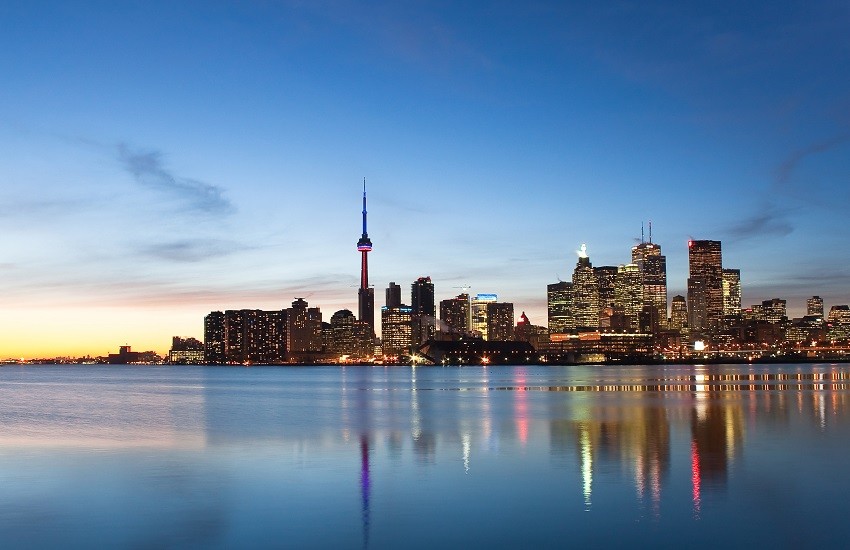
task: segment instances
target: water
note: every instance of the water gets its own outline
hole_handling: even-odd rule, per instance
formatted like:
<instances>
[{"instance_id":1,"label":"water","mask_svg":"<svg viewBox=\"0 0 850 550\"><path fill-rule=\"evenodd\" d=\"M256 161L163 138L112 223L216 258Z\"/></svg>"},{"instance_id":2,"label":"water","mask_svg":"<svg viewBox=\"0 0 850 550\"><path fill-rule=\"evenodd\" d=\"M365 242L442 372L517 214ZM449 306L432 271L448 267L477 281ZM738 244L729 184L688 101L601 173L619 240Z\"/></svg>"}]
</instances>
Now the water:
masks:
<instances>
[{"instance_id":1,"label":"water","mask_svg":"<svg viewBox=\"0 0 850 550\"><path fill-rule=\"evenodd\" d=\"M0 546L5 547L225 547L370 548L629 546L678 547L844 547L849 537L850 365L799 365L633 367L477 367L447 368L8 366L0 368Z\"/></svg>"}]
</instances>

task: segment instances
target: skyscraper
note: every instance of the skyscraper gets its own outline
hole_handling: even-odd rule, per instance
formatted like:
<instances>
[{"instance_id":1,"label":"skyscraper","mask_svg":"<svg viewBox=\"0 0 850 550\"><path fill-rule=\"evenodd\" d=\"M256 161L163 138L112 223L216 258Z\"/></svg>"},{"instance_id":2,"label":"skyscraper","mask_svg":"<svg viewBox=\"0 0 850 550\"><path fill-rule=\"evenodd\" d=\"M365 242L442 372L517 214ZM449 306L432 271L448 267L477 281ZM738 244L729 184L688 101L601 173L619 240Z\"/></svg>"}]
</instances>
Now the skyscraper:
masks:
<instances>
[{"instance_id":1,"label":"skyscraper","mask_svg":"<svg viewBox=\"0 0 850 550\"><path fill-rule=\"evenodd\" d=\"M430 277L419 277L411 286L411 306L415 314L424 315L434 317L436 316L434 286Z\"/></svg>"},{"instance_id":2,"label":"skyscraper","mask_svg":"<svg viewBox=\"0 0 850 550\"><path fill-rule=\"evenodd\" d=\"M741 313L741 294L740 269L722 269L722 276L723 306L723 316L739 316Z\"/></svg>"},{"instance_id":3,"label":"skyscraper","mask_svg":"<svg viewBox=\"0 0 850 550\"><path fill-rule=\"evenodd\" d=\"M653 333L665 329L667 325L667 292L666 257L662 255L660 245L652 242L652 233L650 224L649 242L642 242L632 248L632 263L636 264L641 272L642 280L643 306L649 306L651 318L650 328Z\"/></svg>"},{"instance_id":4,"label":"skyscraper","mask_svg":"<svg viewBox=\"0 0 850 550\"><path fill-rule=\"evenodd\" d=\"M582 243L578 256L578 260L573 273L572 281L573 285L572 312L576 328L599 328L599 294L597 282L587 251L586 245Z\"/></svg>"},{"instance_id":5,"label":"skyscraper","mask_svg":"<svg viewBox=\"0 0 850 550\"><path fill-rule=\"evenodd\" d=\"M359 320L365 322L369 327L371 338L375 338L374 321L374 289L369 286L368 277L368 260L367 255L372 249L372 242L368 236L367 229L366 190L365 179L364 177L363 190L362 234L357 244L357 249L361 254L361 270L360 287L358 291L358 314Z\"/></svg>"},{"instance_id":6,"label":"skyscraper","mask_svg":"<svg viewBox=\"0 0 850 550\"><path fill-rule=\"evenodd\" d=\"M720 327L723 313L722 265L721 242L710 240L692 240L688 242L689 258L688 301L689 327L691 331L692 338L699 338L709 336Z\"/></svg>"},{"instance_id":7,"label":"skyscraper","mask_svg":"<svg viewBox=\"0 0 850 550\"><path fill-rule=\"evenodd\" d=\"M487 311L487 333L489 341L510 341L514 339L514 303L507 303L491 302L486 305Z\"/></svg>"},{"instance_id":8,"label":"skyscraper","mask_svg":"<svg viewBox=\"0 0 850 550\"><path fill-rule=\"evenodd\" d=\"M616 301L615 296L615 281L618 269L617 266L597 266L592 268L596 277L599 296L599 310L600 326L610 326L610 317L613 313Z\"/></svg>"},{"instance_id":9,"label":"skyscraper","mask_svg":"<svg viewBox=\"0 0 850 550\"><path fill-rule=\"evenodd\" d=\"M397 357L409 354L411 350L412 340L412 308L405 305L401 305L394 307L384 307L381 309L382 327L382 353L386 356Z\"/></svg>"},{"instance_id":10,"label":"skyscraper","mask_svg":"<svg viewBox=\"0 0 850 550\"><path fill-rule=\"evenodd\" d=\"M811 296L807 301L807 315L811 316L815 316L824 317L824 303L822 298L818 296Z\"/></svg>"},{"instance_id":11,"label":"skyscraper","mask_svg":"<svg viewBox=\"0 0 850 550\"><path fill-rule=\"evenodd\" d=\"M394 282L390 282L385 294L386 302L386 307L391 308L399 307L401 304L401 287Z\"/></svg>"},{"instance_id":12,"label":"skyscraper","mask_svg":"<svg viewBox=\"0 0 850 550\"><path fill-rule=\"evenodd\" d=\"M454 298L440 301L440 320L449 327L451 331L456 333L465 334L470 331L469 318L470 307L469 300L469 295L464 293Z\"/></svg>"},{"instance_id":13,"label":"skyscraper","mask_svg":"<svg viewBox=\"0 0 850 550\"><path fill-rule=\"evenodd\" d=\"M479 333L485 341L488 339L488 326L487 322L488 308L488 304L497 302L498 298L496 294L483 294L479 293L471 300L471 327L472 331ZM510 325L513 326L513 321Z\"/></svg>"},{"instance_id":14,"label":"skyscraper","mask_svg":"<svg viewBox=\"0 0 850 550\"><path fill-rule=\"evenodd\" d=\"M685 297L680 295L673 296L671 303L671 307L670 328L680 331L687 327L688 317L687 303Z\"/></svg>"},{"instance_id":15,"label":"skyscraper","mask_svg":"<svg viewBox=\"0 0 850 550\"><path fill-rule=\"evenodd\" d=\"M560 281L557 283L547 285L547 300L548 328L550 333L564 333L576 327L571 313L572 291L572 282Z\"/></svg>"},{"instance_id":16,"label":"skyscraper","mask_svg":"<svg viewBox=\"0 0 850 550\"><path fill-rule=\"evenodd\" d=\"M639 317L644 302L642 278L640 268L635 264L627 264L618 266L618 272L615 279L615 305L622 309L625 321L625 328L636 331L639 327Z\"/></svg>"}]
</instances>

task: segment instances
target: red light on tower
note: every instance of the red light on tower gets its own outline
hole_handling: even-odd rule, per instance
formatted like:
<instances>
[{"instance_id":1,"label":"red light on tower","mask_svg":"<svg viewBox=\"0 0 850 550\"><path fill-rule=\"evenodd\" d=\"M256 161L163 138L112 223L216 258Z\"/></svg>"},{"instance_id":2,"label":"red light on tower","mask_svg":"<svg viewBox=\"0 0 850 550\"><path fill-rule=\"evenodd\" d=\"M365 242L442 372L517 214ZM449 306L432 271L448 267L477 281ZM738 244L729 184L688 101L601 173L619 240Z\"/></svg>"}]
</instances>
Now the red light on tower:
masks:
<instances>
[{"instance_id":1,"label":"red light on tower","mask_svg":"<svg viewBox=\"0 0 850 550\"><path fill-rule=\"evenodd\" d=\"M689 240L688 242L688 246L689 248L693 247L693 240Z\"/></svg>"}]
</instances>

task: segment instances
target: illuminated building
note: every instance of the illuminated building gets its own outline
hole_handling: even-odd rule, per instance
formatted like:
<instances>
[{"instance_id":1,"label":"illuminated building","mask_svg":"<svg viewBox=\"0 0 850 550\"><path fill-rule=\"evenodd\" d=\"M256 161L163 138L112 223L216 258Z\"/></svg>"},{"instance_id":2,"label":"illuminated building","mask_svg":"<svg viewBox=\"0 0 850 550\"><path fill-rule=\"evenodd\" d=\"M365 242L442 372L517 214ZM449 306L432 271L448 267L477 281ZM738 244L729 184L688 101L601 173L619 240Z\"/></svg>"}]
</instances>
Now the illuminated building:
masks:
<instances>
[{"instance_id":1,"label":"illuminated building","mask_svg":"<svg viewBox=\"0 0 850 550\"><path fill-rule=\"evenodd\" d=\"M494 341L509 341L513 340L514 332L514 303L509 303L491 302L486 304L487 339Z\"/></svg>"},{"instance_id":2,"label":"illuminated building","mask_svg":"<svg viewBox=\"0 0 850 550\"><path fill-rule=\"evenodd\" d=\"M830 340L845 340L850 339L850 307L847 305L836 305L831 307L827 319L827 338Z\"/></svg>"},{"instance_id":3,"label":"illuminated building","mask_svg":"<svg viewBox=\"0 0 850 550\"><path fill-rule=\"evenodd\" d=\"M366 190L364 178L363 196L362 225L362 234L357 243L357 249L361 254L361 270L360 287L358 291L358 314L359 320L364 322L370 327L370 338L374 339L375 335L374 324L374 289L369 286L368 271L368 260L367 255L372 249L372 242L368 236L367 229Z\"/></svg>"},{"instance_id":4,"label":"illuminated building","mask_svg":"<svg viewBox=\"0 0 850 550\"><path fill-rule=\"evenodd\" d=\"M204 343L194 338L182 338L178 336L174 336L172 340L172 345L168 355L168 362L174 364L203 364L205 360L205 352Z\"/></svg>"},{"instance_id":5,"label":"illuminated building","mask_svg":"<svg viewBox=\"0 0 850 550\"><path fill-rule=\"evenodd\" d=\"M330 351L340 355L356 355L358 351L358 344L355 334L355 324L357 321L356 317L348 308L335 312L330 319L331 334Z\"/></svg>"},{"instance_id":6,"label":"illuminated building","mask_svg":"<svg viewBox=\"0 0 850 550\"><path fill-rule=\"evenodd\" d=\"M297 298L286 311L286 350L289 357L296 360L302 358L299 354L318 352L322 350L321 336L322 316L319 308L309 308L307 302L301 298Z\"/></svg>"},{"instance_id":7,"label":"illuminated building","mask_svg":"<svg viewBox=\"0 0 850 550\"><path fill-rule=\"evenodd\" d=\"M692 339L698 339L709 336L720 327L723 313L722 265L721 242L709 240L692 240L688 242L689 258L688 301L689 327Z\"/></svg>"},{"instance_id":8,"label":"illuminated building","mask_svg":"<svg viewBox=\"0 0 850 550\"><path fill-rule=\"evenodd\" d=\"M817 316L824 317L824 303L822 298L818 296L811 296L807 301L807 316Z\"/></svg>"},{"instance_id":9,"label":"illuminated building","mask_svg":"<svg viewBox=\"0 0 850 550\"><path fill-rule=\"evenodd\" d=\"M571 312L572 292L572 283L563 281L547 285L547 300L548 328L550 333L564 333L575 328Z\"/></svg>"},{"instance_id":10,"label":"illuminated building","mask_svg":"<svg viewBox=\"0 0 850 550\"><path fill-rule=\"evenodd\" d=\"M498 298L496 294L478 294L471 300L471 330L475 333L480 334L483 339L488 340L488 323L487 319L488 307L489 303L496 303ZM511 326L513 325L513 321L511 321Z\"/></svg>"},{"instance_id":11,"label":"illuminated building","mask_svg":"<svg viewBox=\"0 0 850 550\"><path fill-rule=\"evenodd\" d=\"M671 304L670 328L676 330L681 331L687 326L688 318L687 303L684 296L678 295L673 297Z\"/></svg>"},{"instance_id":12,"label":"illuminated building","mask_svg":"<svg viewBox=\"0 0 850 550\"><path fill-rule=\"evenodd\" d=\"M572 304L572 313L576 328L597 328L599 324L599 295L596 277L586 250L586 245L582 243L578 256L578 260L572 276L573 289Z\"/></svg>"},{"instance_id":13,"label":"illuminated building","mask_svg":"<svg viewBox=\"0 0 850 550\"><path fill-rule=\"evenodd\" d=\"M778 298L762 301L762 310L763 320L774 324L778 324L787 319L787 310L786 301Z\"/></svg>"},{"instance_id":14,"label":"illuminated building","mask_svg":"<svg viewBox=\"0 0 850 550\"><path fill-rule=\"evenodd\" d=\"M135 352L131 350L131 345L119 346L119 352L116 354L108 354L107 361L110 364L122 364L145 363L159 363L161 359L155 352L151 351L139 352Z\"/></svg>"},{"instance_id":15,"label":"illuminated building","mask_svg":"<svg viewBox=\"0 0 850 550\"><path fill-rule=\"evenodd\" d=\"M386 307L391 308L399 307L401 304L401 287L394 282L390 282L388 287L385 292L386 303Z\"/></svg>"},{"instance_id":16,"label":"illuminated building","mask_svg":"<svg viewBox=\"0 0 850 550\"><path fill-rule=\"evenodd\" d=\"M220 311L213 311L204 317L204 338L205 360L207 363L218 364L226 362L225 345L225 320L224 313Z\"/></svg>"},{"instance_id":17,"label":"illuminated building","mask_svg":"<svg viewBox=\"0 0 850 550\"><path fill-rule=\"evenodd\" d=\"M398 357L407 355L411 352L412 338L411 322L412 320L412 308L405 305L391 308L385 306L381 309L382 331L382 352L385 357Z\"/></svg>"},{"instance_id":18,"label":"illuminated building","mask_svg":"<svg viewBox=\"0 0 850 550\"><path fill-rule=\"evenodd\" d=\"M652 242L651 224L650 227L649 242L642 242L632 248L632 263L638 266L642 277L643 306L649 306L649 328L654 333L665 329L667 325L667 290L666 257L661 254L661 246Z\"/></svg>"},{"instance_id":19,"label":"illuminated building","mask_svg":"<svg viewBox=\"0 0 850 550\"><path fill-rule=\"evenodd\" d=\"M615 279L615 305L622 309L625 320L625 328L636 331L639 327L639 315L643 306L643 286L642 275L639 267L635 264L627 264L618 266L618 272Z\"/></svg>"},{"instance_id":20,"label":"illuminated building","mask_svg":"<svg viewBox=\"0 0 850 550\"><path fill-rule=\"evenodd\" d=\"M615 282L618 270L617 266L599 266L593 268L594 274L596 278L599 298L599 310L600 326L610 326L610 318L616 303L615 290Z\"/></svg>"},{"instance_id":21,"label":"illuminated building","mask_svg":"<svg viewBox=\"0 0 850 550\"><path fill-rule=\"evenodd\" d=\"M722 269L723 314L724 316L739 316L741 313L741 294L740 269Z\"/></svg>"},{"instance_id":22,"label":"illuminated building","mask_svg":"<svg viewBox=\"0 0 850 550\"><path fill-rule=\"evenodd\" d=\"M449 328L451 332L461 334L466 334L470 332L469 316L470 310L469 295L464 293L454 298L440 301L440 318Z\"/></svg>"}]
</instances>

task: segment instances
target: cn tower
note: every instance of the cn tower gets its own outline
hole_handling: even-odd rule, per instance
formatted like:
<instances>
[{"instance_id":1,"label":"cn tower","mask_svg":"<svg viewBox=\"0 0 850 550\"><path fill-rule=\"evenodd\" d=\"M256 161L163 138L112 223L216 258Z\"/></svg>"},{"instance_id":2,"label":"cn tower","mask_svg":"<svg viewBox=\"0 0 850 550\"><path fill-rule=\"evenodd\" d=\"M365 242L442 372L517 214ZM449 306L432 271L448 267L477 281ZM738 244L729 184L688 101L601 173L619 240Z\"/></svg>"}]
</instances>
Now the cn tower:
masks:
<instances>
[{"instance_id":1,"label":"cn tower","mask_svg":"<svg viewBox=\"0 0 850 550\"><path fill-rule=\"evenodd\" d=\"M368 236L367 229L366 188L365 178L364 177L363 189L362 232L361 237L357 243L357 249L361 254L361 272L360 287L358 293L358 317L360 321L368 323L371 337L374 338L375 334L374 317L374 289L369 286L368 277L368 260L367 256L372 248L372 242Z\"/></svg>"}]
</instances>

